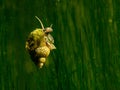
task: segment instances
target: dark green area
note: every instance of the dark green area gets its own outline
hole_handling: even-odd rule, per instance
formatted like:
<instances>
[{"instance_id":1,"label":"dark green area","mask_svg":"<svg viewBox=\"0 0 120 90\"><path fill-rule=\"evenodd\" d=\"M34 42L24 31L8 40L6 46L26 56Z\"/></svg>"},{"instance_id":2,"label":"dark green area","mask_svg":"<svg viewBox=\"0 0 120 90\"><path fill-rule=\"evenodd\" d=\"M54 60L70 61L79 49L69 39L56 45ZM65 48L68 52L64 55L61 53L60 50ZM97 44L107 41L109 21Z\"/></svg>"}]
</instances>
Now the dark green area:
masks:
<instances>
[{"instance_id":1,"label":"dark green area","mask_svg":"<svg viewBox=\"0 0 120 90\"><path fill-rule=\"evenodd\" d=\"M120 29L120 0L0 0L0 90L120 90ZM46 27L52 24L54 31L52 34L55 40L55 44L57 48L56 50L53 50L47 60L46 65L42 69L38 69L34 64L30 58L29 54L25 51L25 42L29 33L36 28L40 28L41 27L39 23L34 16L38 16Z\"/></svg>"}]
</instances>

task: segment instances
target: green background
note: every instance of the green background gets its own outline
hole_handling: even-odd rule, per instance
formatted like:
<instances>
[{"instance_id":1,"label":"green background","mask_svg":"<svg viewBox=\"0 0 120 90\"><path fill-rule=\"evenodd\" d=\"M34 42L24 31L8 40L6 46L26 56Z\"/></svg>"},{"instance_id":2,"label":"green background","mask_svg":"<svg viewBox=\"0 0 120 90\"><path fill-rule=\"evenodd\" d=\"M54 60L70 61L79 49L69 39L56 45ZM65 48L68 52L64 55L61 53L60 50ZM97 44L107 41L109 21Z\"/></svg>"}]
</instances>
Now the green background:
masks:
<instances>
[{"instance_id":1,"label":"green background","mask_svg":"<svg viewBox=\"0 0 120 90\"><path fill-rule=\"evenodd\" d=\"M120 90L120 29L120 0L0 0L0 90ZM28 53L25 49L25 44L27 37L31 31L37 28L41 28L39 23L35 16L38 16L42 21L45 27L47 27L53 24L53 30L54 30L52 34L55 40L55 45L57 49L52 51L47 59L45 66L41 69L37 68L32 61Z\"/></svg>"}]
</instances>

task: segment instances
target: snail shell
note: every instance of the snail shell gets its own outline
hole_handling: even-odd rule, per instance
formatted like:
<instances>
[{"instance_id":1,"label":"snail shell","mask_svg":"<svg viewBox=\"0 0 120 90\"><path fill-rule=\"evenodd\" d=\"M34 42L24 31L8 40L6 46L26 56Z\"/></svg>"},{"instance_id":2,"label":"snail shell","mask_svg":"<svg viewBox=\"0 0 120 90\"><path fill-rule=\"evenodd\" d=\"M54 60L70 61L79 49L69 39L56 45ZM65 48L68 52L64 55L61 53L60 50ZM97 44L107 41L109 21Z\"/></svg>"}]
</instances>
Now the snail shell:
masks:
<instances>
[{"instance_id":1,"label":"snail shell","mask_svg":"<svg viewBox=\"0 0 120 90\"><path fill-rule=\"evenodd\" d=\"M36 65L40 68L42 68L44 64L46 61L46 59L50 53L51 50L56 49L55 45L54 47L54 40L52 36L49 34L53 31L52 28L52 24L50 27L44 28L44 27L40 19L36 16L35 16L38 20L40 23L42 27L42 29L38 28L34 30L30 33L26 42L26 43L25 47L27 51L28 51L30 55L32 60L35 64Z\"/></svg>"}]
</instances>

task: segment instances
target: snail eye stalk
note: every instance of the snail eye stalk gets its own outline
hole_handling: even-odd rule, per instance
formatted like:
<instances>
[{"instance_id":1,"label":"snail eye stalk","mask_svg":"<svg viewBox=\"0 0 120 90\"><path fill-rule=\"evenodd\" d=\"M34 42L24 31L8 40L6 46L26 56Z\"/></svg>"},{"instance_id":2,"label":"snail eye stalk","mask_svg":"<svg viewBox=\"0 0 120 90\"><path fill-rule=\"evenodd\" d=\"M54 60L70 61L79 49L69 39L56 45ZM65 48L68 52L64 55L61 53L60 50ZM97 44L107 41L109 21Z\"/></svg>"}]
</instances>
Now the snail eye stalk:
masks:
<instances>
[{"instance_id":1,"label":"snail eye stalk","mask_svg":"<svg viewBox=\"0 0 120 90\"><path fill-rule=\"evenodd\" d=\"M36 16L35 15L36 18L40 23L43 30L45 29L43 24L41 20Z\"/></svg>"}]
</instances>

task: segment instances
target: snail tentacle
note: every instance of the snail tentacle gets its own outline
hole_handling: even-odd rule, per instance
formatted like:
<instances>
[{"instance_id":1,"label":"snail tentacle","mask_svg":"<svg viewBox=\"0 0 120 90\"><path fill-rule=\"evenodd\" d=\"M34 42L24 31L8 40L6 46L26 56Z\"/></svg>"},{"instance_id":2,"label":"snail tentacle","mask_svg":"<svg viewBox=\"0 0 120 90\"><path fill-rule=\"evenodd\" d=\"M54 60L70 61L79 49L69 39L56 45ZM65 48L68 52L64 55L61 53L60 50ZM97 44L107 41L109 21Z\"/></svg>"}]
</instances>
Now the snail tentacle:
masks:
<instances>
[{"instance_id":1,"label":"snail tentacle","mask_svg":"<svg viewBox=\"0 0 120 90\"><path fill-rule=\"evenodd\" d=\"M39 21L41 25L43 30L45 29L43 24L41 20L36 16L35 16L38 21Z\"/></svg>"}]
</instances>

